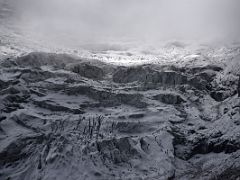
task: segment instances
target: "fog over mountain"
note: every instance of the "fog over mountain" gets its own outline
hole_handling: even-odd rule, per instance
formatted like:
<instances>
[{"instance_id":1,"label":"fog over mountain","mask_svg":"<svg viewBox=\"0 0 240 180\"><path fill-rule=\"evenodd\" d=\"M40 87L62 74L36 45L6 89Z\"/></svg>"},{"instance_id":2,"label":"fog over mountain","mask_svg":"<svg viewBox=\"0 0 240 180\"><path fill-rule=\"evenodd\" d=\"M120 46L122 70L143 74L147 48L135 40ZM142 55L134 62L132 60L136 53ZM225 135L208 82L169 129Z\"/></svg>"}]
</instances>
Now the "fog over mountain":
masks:
<instances>
[{"instance_id":1,"label":"fog over mountain","mask_svg":"<svg viewBox=\"0 0 240 180\"><path fill-rule=\"evenodd\" d=\"M74 42L102 42L126 39L143 40L150 42L157 42L163 40L175 39L194 40L218 40L223 41L228 40L232 41L238 39L239 41L240 33L240 13L239 9L240 5L240 1L236 0L120 0L70 0L66 1L62 0L25 0L17 1L11 0L17 10L15 10L18 24L24 29L32 30L35 34L44 36L53 40L62 40L66 42L71 43L70 39L72 38Z\"/></svg>"},{"instance_id":2,"label":"fog over mountain","mask_svg":"<svg viewBox=\"0 0 240 180\"><path fill-rule=\"evenodd\" d=\"M240 10L240 0L0 0L0 180L240 180Z\"/></svg>"}]
</instances>

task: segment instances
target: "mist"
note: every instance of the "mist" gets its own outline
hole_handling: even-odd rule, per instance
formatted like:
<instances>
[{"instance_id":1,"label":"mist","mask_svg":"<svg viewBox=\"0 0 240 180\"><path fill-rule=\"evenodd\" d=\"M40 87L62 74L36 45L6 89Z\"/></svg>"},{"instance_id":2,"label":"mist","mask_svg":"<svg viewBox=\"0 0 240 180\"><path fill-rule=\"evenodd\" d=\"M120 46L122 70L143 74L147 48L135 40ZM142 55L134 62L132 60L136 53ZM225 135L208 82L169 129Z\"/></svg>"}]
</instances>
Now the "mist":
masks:
<instances>
[{"instance_id":1,"label":"mist","mask_svg":"<svg viewBox=\"0 0 240 180\"><path fill-rule=\"evenodd\" d=\"M20 27L23 33L37 37L44 38L51 42L62 43L66 45L82 44L87 43L101 43L123 41L139 41L156 43L160 41L173 39L182 40L189 40L193 41L206 40L210 41L214 40L223 41L235 41L240 39L240 13L239 9L240 5L240 0L66 0L23 0L19 1L15 0L14 2L16 21Z\"/></svg>"}]
</instances>

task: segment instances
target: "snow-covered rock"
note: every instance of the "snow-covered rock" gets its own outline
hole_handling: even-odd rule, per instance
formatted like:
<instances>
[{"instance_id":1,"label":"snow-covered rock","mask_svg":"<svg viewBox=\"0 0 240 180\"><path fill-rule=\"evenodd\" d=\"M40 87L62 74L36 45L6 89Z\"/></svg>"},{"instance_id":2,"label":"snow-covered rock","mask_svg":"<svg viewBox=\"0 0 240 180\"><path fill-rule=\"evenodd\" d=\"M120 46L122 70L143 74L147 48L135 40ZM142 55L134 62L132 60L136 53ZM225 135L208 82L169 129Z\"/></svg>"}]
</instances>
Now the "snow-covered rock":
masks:
<instances>
[{"instance_id":1,"label":"snow-covered rock","mask_svg":"<svg viewBox=\"0 0 240 180\"><path fill-rule=\"evenodd\" d=\"M170 63L127 66L120 66L93 59L75 57L65 54L43 53L32 53L21 56L2 59L0 65L0 179L24 179L28 180L47 179L73 180L78 179L92 180L97 179L202 179L235 179L239 177L240 166L239 161L240 146L239 119L240 102L237 96L240 91L238 72L233 64L225 66L229 57L234 56L232 50L229 54L216 51L217 60L206 64L199 65L204 58L188 55L188 62L180 64ZM185 54L184 47L176 44L176 48L181 48L174 52ZM238 67L238 60L232 61ZM219 58L227 60L219 63Z\"/></svg>"}]
</instances>

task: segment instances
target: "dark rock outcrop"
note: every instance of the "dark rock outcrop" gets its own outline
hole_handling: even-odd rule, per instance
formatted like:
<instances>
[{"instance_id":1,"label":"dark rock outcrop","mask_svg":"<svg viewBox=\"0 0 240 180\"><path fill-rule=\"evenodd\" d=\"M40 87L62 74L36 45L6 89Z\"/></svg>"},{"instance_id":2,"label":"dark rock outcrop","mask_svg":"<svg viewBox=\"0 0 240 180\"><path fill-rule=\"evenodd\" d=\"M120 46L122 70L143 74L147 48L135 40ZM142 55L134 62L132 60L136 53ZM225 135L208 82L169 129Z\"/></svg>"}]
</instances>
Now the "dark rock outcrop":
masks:
<instances>
[{"instance_id":1,"label":"dark rock outcrop","mask_svg":"<svg viewBox=\"0 0 240 180\"><path fill-rule=\"evenodd\" d=\"M0 90L4 89L8 87L9 83L4 81L0 79Z\"/></svg>"},{"instance_id":2,"label":"dark rock outcrop","mask_svg":"<svg viewBox=\"0 0 240 180\"><path fill-rule=\"evenodd\" d=\"M212 70L206 70L197 74L196 75L196 76L201 78L207 81L208 82L212 82L216 76L217 72Z\"/></svg>"},{"instance_id":3,"label":"dark rock outcrop","mask_svg":"<svg viewBox=\"0 0 240 180\"><path fill-rule=\"evenodd\" d=\"M142 83L155 83L168 86L172 86L179 85L187 83L187 77L179 73L172 71L170 71L160 72L151 68L147 66L138 66L136 67L127 67L121 68L114 73L113 76L113 81L117 83L129 83L137 81L137 82Z\"/></svg>"},{"instance_id":4,"label":"dark rock outcrop","mask_svg":"<svg viewBox=\"0 0 240 180\"><path fill-rule=\"evenodd\" d=\"M139 151L136 147L137 145L137 141L131 138L126 137L126 138L115 139L109 140L105 140L97 143L97 148L100 153L106 158L110 160L114 163L128 162L129 161L133 158L139 158L141 157L141 153Z\"/></svg>"},{"instance_id":5,"label":"dark rock outcrop","mask_svg":"<svg viewBox=\"0 0 240 180\"><path fill-rule=\"evenodd\" d=\"M238 93L238 97L240 97L240 75L239 78L237 91Z\"/></svg>"},{"instance_id":6,"label":"dark rock outcrop","mask_svg":"<svg viewBox=\"0 0 240 180\"><path fill-rule=\"evenodd\" d=\"M27 157L31 156L32 152L33 154L34 152L30 150L36 149L34 150L37 151L37 145L42 143L44 140L44 136L41 134L35 134L33 135L24 137L20 137L12 142L9 142L6 146L5 148L1 149L0 154L0 168L7 164L10 164L16 161L21 160Z\"/></svg>"},{"instance_id":7,"label":"dark rock outcrop","mask_svg":"<svg viewBox=\"0 0 240 180\"><path fill-rule=\"evenodd\" d=\"M98 80L102 80L105 74L105 72L100 67L93 65L89 63L82 63L74 65L73 65L67 68L69 69L73 72L77 73L82 76L88 78Z\"/></svg>"},{"instance_id":8,"label":"dark rock outcrop","mask_svg":"<svg viewBox=\"0 0 240 180\"><path fill-rule=\"evenodd\" d=\"M19 85L12 85L7 88L0 91L0 96L3 96L1 97L0 98L1 103L0 107L0 111L2 111L8 113L12 112L18 109L20 109L23 107L21 106L23 103L27 103L30 96L28 89L23 86Z\"/></svg>"},{"instance_id":9,"label":"dark rock outcrop","mask_svg":"<svg viewBox=\"0 0 240 180\"><path fill-rule=\"evenodd\" d=\"M36 100L32 102L39 107L52 111L64 112L68 113L79 114L83 114L84 112L80 109L72 108L68 107L58 104L55 102L49 100L45 100L39 101L40 100Z\"/></svg>"},{"instance_id":10,"label":"dark rock outcrop","mask_svg":"<svg viewBox=\"0 0 240 180\"><path fill-rule=\"evenodd\" d=\"M159 101L163 103L175 105L180 104L186 101L180 96L180 95L172 93L162 93L164 94L159 94L153 97L154 99Z\"/></svg>"},{"instance_id":11,"label":"dark rock outcrop","mask_svg":"<svg viewBox=\"0 0 240 180\"><path fill-rule=\"evenodd\" d=\"M121 103L130 105L135 107L142 108L146 107L147 105L147 103L143 101L142 102L143 96L143 95L135 93L133 94L125 92L112 92L107 90L99 89L89 86L82 85L78 85L80 86L70 87L66 89L66 93L70 94L71 95L75 95L79 94L86 95L91 98L100 102L102 104L101 105L110 107L111 106L117 106L121 104Z\"/></svg>"}]
</instances>

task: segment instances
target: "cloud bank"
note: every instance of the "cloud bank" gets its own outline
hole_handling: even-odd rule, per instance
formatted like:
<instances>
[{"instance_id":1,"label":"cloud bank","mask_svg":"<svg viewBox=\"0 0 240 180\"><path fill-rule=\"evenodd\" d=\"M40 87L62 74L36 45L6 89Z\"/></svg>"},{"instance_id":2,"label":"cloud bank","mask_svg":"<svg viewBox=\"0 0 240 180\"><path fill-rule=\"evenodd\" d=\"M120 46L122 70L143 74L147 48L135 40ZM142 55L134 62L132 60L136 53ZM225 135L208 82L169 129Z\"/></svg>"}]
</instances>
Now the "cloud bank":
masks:
<instances>
[{"instance_id":1,"label":"cloud bank","mask_svg":"<svg viewBox=\"0 0 240 180\"><path fill-rule=\"evenodd\" d=\"M43 36L52 40L57 40L66 43L92 43L128 39L148 41L154 42L163 40L174 39L199 40L204 39L209 40L213 39L222 40L240 40L240 13L239 9L240 5L240 0L66 0L23 0L19 1L15 0L15 14L18 18L18 22L23 28Z\"/></svg>"}]
</instances>

